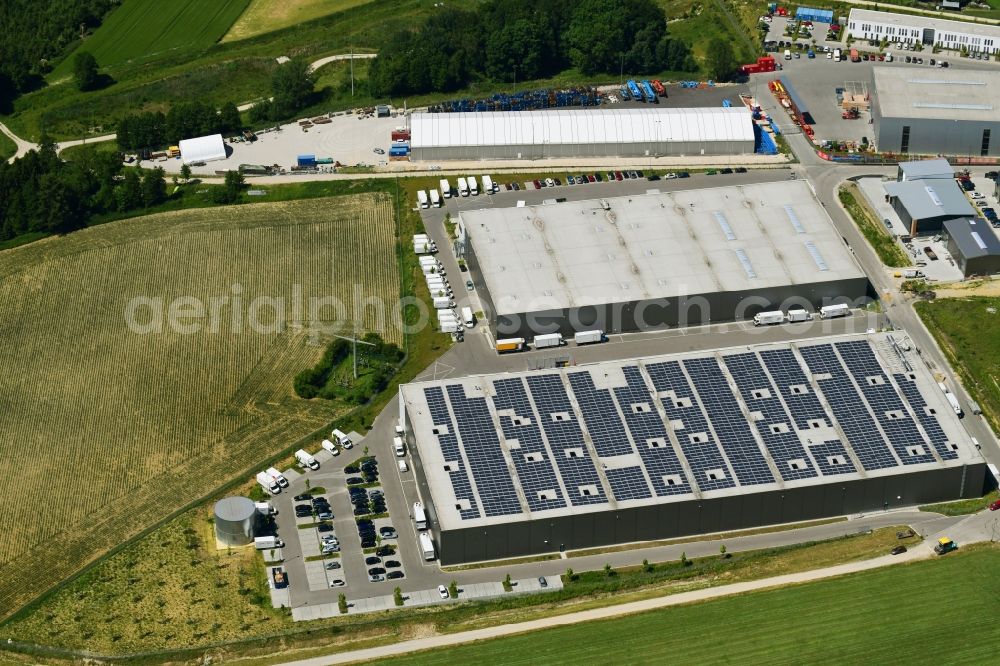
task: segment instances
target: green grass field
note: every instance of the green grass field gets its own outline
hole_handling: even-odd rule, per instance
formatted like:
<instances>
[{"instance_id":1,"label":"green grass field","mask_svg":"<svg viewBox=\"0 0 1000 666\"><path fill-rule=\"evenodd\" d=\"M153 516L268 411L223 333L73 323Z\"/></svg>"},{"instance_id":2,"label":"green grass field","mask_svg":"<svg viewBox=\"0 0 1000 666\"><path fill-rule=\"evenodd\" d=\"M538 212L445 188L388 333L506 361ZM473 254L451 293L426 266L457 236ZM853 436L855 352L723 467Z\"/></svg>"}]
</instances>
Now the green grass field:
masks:
<instances>
[{"instance_id":1,"label":"green grass field","mask_svg":"<svg viewBox=\"0 0 1000 666\"><path fill-rule=\"evenodd\" d=\"M914 303L916 310L961 378L962 384L982 408L984 417L989 421L995 432L1000 431L1000 298L974 297L941 299ZM976 418L968 414L967 418Z\"/></svg>"},{"instance_id":2,"label":"green grass field","mask_svg":"<svg viewBox=\"0 0 1000 666\"><path fill-rule=\"evenodd\" d=\"M841 186L838 194L841 203L847 211L883 264L890 267L901 267L910 266L911 262L899 244L887 232L883 225L873 216L863 201L863 195L855 184Z\"/></svg>"},{"instance_id":3,"label":"green grass field","mask_svg":"<svg viewBox=\"0 0 1000 666\"><path fill-rule=\"evenodd\" d=\"M995 619L1000 593L1000 578L994 574L1000 565L1000 550L994 545L957 552L942 558L852 575L847 577L577 625L447 649L442 649L376 662L396 666L430 666L473 663L535 666L607 663L648 664L791 664L988 663L994 659L996 645L1000 644L1000 626Z\"/></svg>"},{"instance_id":4,"label":"green grass field","mask_svg":"<svg viewBox=\"0 0 1000 666\"><path fill-rule=\"evenodd\" d=\"M4 134L0 132L0 161L5 161L16 153L16 144Z\"/></svg>"},{"instance_id":5,"label":"green grass field","mask_svg":"<svg viewBox=\"0 0 1000 666\"><path fill-rule=\"evenodd\" d=\"M292 26L370 2L373 0L250 0L249 5L223 37L222 42L236 41Z\"/></svg>"},{"instance_id":6,"label":"green grass field","mask_svg":"<svg viewBox=\"0 0 1000 666\"><path fill-rule=\"evenodd\" d=\"M84 41L78 50L90 52L102 68L128 62L137 63L157 59L170 52L203 50L215 43L226 33L247 6L250 0L130 0L125 0L120 7L113 11L93 35ZM72 74L72 53L53 72L49 79L55 82Z\"/></svg>"}]
</instances>

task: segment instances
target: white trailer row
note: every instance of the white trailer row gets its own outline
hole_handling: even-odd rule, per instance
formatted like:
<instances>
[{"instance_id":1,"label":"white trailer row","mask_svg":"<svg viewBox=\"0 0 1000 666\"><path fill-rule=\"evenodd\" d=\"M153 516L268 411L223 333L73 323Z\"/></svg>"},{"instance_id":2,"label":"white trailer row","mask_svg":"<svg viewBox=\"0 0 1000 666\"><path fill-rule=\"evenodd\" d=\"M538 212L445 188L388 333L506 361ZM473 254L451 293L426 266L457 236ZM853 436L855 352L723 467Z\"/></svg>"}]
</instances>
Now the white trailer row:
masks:
<instances>
[{"instance_id":1,"label":"white trailer row","mask_svg":"<svg viewBox=\"0 0 1000 666\"><path fill-rule=\"evenodd\" d=\"M476 176L459 177L457 180L457 195L461 197L476 196L481 192L484 194L491 194L498 191L499 187L492 179L489 175L482 175L478 180ZM453 196L449 181L446 179L441 179L439 183L441 191L445 198Z\"/></svg>"},{"instance_id":2,"label":"white trailer row","mask_svg":"<svg viewBox=\"0 0 1000 666\"><path fill-rule=\"evenodd\" d=\"M426 234L415 234L413 237L413 249L415 254L420 255L437 253L437 248L436 243Z\"/></svg>"},{"instance_id":3,"label":"white trailer row","mask_svg":"<svg viewBox=\"0 0 1000 666\"><path fill-rule=\"evenodd\" d=\"M755 326L761 326L776 325L788 322L789 323L803 322L812 320L812 314L803 309L789 309L786 313L780 310L760 312L752 318ZM826 306L834 309L829 311L829 314L825 315L822 312L828 308L821 308L821 316L824 318L830 318L836 316L844 316L849 312L849 308L845 305L841 306Z\"/></svg>"}]
</instances>

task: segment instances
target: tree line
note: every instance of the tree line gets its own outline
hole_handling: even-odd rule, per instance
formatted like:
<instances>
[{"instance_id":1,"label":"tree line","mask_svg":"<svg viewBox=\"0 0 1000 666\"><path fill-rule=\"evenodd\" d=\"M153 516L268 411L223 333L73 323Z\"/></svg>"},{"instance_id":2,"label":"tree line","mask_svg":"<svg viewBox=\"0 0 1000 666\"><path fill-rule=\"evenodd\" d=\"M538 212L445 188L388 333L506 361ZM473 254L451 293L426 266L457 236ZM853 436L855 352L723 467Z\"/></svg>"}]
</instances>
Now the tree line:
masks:
<instances>
[{"instance_id":1,"label":"tree line","mask_svg":"<svg viewBox=\"0 0 1000 666\"><path fill-rule=\"evenodd\" d=\"M0 113L9 111L11 102L20 94L35 89L41 85L43 76L51 70L53 61L57 59L85 33L98 26L108 12L120 4L120 0L46 0L42 3L35 0L3 0L0 4Z\"/></svg>"},{"instance_id":2,"label":"tree line","mask_svg":"<svg viewBox=\"0 0 1000 666\"><path fill-rule=\"evenodd\" d=\"M157 112L147 112L126 115L119 121L117 131L117 140L119 148L123 150L134 150L172 145L183 139L219 133L232 133L240 130L242 126L239 112L233 102L226 102L218 112L213 106L198 101L182 103L172 106L167 113Z\"/></svg>"},{"instance_id":3,"label":"tree line","mask_svg":"<svg viewBox=\"0 0 1000 666\"><path fill-rule=\"evenodd\" d=\"M419 29L395 33L372 62L369 72L370 87L375 95L404 94L457 90L480 78L504 83L548 77L573 66L585 75L618 73L649 74L665 71L694 71L698 68L687 44L668 35L666 15L661 7L651 0L489 0L473 11L445 8L436 12Z\"/></svg>"},{"instance_id":4,"label":"tree line","mask_svg":"<svg viewBox=\"0 0 1000 666\"><path fill-rule=\"evenodd\" d=\"M167 188L162 169L143 170L123 167L119 155L92 149L82 151L72 161L64 162L56 154L54 145L45 141L40 148L10 163L0 163L0 240L6 240L28 233L65 233L85 227L93 216L110 212L125 212L157 206L167 200Z\"/></svg>"}]
</instances>

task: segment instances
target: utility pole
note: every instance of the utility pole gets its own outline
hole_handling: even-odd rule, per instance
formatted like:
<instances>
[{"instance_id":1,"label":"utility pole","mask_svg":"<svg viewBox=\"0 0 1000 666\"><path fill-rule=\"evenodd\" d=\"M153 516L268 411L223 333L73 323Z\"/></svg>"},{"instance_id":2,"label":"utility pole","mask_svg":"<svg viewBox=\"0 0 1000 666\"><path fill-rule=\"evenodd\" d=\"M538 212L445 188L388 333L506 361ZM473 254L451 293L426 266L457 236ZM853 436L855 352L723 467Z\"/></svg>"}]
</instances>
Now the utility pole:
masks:
<instances>
[{"instance_id":1,"label":"utility pole","mask_svg":"<svg viewBox=\"0 0 1000 666\"><path fill-rule=\"evenodd\" d=\"M370 346L377 346L373 343L367 342L357 339L356 332L351 336L344 336L333 334L333 337L349 341L352 343L353 367L353 376L355 380L358 378L357 363L357 343Z\"/></svg>"}]
</instances>

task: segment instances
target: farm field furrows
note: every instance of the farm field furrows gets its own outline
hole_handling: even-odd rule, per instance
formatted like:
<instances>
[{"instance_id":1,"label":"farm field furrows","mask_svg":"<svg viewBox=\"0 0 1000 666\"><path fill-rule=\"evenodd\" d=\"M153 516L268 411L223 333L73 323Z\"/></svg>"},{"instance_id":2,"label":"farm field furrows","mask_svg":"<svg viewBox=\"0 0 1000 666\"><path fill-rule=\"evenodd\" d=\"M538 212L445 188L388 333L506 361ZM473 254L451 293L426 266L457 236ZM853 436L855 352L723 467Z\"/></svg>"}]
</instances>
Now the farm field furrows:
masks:
<instances>
[{"instance_id":1,"label":"farm field furrows","mask_svg":"<svg viewBox=\"0 0 1000 666\"><path fill-rule=\"evenodd\" d=\"M346 304L340 316L330 306L319 312L323 325L350 331L354 298L372 298L394 306L400 293L392 203L384 194L366 195L180 211L109 224L0 253L0 431L0 475L9 481L0 493L5 509L0 518L0 618L113 546L282 450L338 416L338 407L298 399L292 392L292 376L319 360L324 340L309 323L310 298L336 299ZM374 330L390 341L402 343L399 327L367 310L357 331ZM127 325L129 304L143 298L132 319L146 331ZM169 308L187 309L172 327ZM229 298L229 302L216 301L217 325L212 327L212 299ZM199 302L205 306L202 316L189 316ZM286 313L284 326L274 315L275 309Z\"/></svg>"},{"instance_id":2,"label":"farm field furrows","mask_svg":"<svg viewBox=\"0 0 1000 666\"><path fill-rule=\"evenodd\" d=\"M217 42L227 31L246 8L250 0L171 0L167 3L160 0L125 0L78 49L92 53L101 67L114 66L131 60L158 57L171 50L204 49ZM73 74L72 55L55 69L50 79L54 81Z\"/></svg>"},{"instance_id":3,"label":"farm field furrows","mask_svg":"<svg viewBox=\"0 0 1000 666\"><path fill-rule=\"evenodd\" d=\"M250 0L249 5L223 37L222 42L235 41L284 28L371 2L373 0Z\"/></svg>"}]
</instances>

